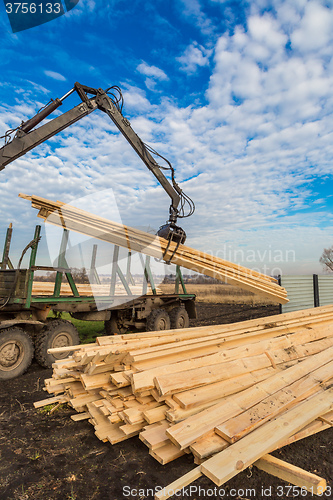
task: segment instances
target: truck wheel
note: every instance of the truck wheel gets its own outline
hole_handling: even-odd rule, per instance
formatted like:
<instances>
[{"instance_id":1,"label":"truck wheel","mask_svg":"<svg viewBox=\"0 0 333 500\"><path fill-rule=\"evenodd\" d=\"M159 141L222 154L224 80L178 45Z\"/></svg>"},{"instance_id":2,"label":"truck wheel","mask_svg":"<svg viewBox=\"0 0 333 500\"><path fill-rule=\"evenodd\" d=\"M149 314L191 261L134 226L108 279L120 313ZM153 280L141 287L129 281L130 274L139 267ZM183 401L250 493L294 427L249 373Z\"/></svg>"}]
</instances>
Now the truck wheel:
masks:
<instances>
[{"instance_id":1,"label":"truck wheel","mask_svg":"<svg viewBox=\"0 0 333 500\"><path fill-rule=\"evenodd\" d=\"M189 326L189 317L187 312L185 308L183 307L177 307L173 309L172 309L170 313L170 320L171 328L174 329L179 329L188 328Z\"/></svg>"},{"instance_id":2,"label":"truck wheel","mask_svg":"<svg viewBox=\"0 0 333 500\"><path fill-rule=\"evenodd\" d=\"M104 321L105 333L106 336L116 335L120 333L119 330L116 319L111 317L110 320L108 320Z\"/></svg>"},{"instance_id":3,"label":"truck wheel","mask_svg":"<svg viewBox=\"0 0 333 500\"><path fill-rule=\"evenodd\" d=\"M117 318L111 316L110 320L108 320L104 321L105 331L106 336L112 335L123 334L127 332L128 328L124 326L120 326L122 325L117 323Z\"/></svg>"},{"instance_id":4,"label":"truck wheel","mask_svg":"<svg viewBox=\"0 0 333 500\"><path fill-rule=\"evenodd\" d=\"M65 358L72 354L72 352L67 352L56 354L48 354L47 350L51 348L56 348L77 345L80 343L79 334L74 326L70 321L64 320L52 320L47 323L38 336L35 343L35 358L40 365L46 368L50 368L54 362Z\"/></svg>"},{"instance_id":5,"label":"truck wheel","mask_svg":"<svg viewBox=\"0 0 333 500\"><path fill-rule=\"evenodd\" d=\"M170 318L167 312L163 309L155 309L150 313L148 317L147 316L146 325L147 331L154 331L169 330L170 328Z\"/></svg>"},{"instance_id":6,"label":"truck wheel","mask_svg":"<svg viewBox=\"0 0 333 500\"><path fill-rule=\"evenodd\" d=\"M33 343L29 335L22 329L18 327L11 327L11 328L0 330L0 380L8 380L17 377L25 372L32 362L34 351Z\"/></svg>"}]
</instances>

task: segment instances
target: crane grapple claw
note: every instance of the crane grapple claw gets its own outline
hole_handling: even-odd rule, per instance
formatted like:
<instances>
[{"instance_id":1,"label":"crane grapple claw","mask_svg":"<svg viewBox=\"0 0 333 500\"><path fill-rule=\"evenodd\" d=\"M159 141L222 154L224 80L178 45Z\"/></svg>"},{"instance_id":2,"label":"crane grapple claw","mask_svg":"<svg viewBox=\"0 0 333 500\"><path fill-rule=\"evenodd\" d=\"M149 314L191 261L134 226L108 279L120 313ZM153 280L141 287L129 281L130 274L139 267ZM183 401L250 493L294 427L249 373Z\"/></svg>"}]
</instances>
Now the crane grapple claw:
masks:
<instances>
[{"instance_id":1,"label":"crane grapple claw","mask_svg":"<svg viewBox=\"0 0 333 500\"><path fill-rule=\"evenodd\" d=\"M158 236L163 238L169 241L172 241L179 244L184 244L186 239L186 234L184 230L178 226L173 223L169 223L160 227L157 233Z\"/></svg>"},{"instance_id":2,"label":"crane grapple claw","mask_svg":"<svg viewBox=\"0 0 333 500\"><path fill-rule=\"evenodd\" d=\"M157 233L158 236L168 241L167 245L163 253L163 259L167 264L171 264L173 258L179 247L179 245L184 243L186 239L186 234L184 230L175 224L176 223L171 222L160 227ZM167 255L171 242L177 243L172 253L171 256L167 256Z\"/></svg>"}]
</instances>

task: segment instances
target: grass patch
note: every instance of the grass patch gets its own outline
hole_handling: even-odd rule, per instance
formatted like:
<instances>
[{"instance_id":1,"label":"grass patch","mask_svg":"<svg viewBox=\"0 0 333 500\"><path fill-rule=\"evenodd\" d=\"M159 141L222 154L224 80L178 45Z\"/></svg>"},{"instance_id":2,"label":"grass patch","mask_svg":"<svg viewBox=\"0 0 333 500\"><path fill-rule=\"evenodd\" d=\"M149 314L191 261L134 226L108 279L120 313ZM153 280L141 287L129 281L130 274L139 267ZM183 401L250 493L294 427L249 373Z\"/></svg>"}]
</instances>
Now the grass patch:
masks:
<instances>
[{"instance_id":1,"label":"grass patch","mask_svg":"<svg viewBox=\"0 0 333 500\"><path fill-rule=\"evenodd\" d=\"M80 338L82 344L93 343L95 342L96 337L101 336L104 329L104 321L85 321L76 319L71 317L69 313L63 312L60 317L65 320L71 321L78 331Z\"/></svg>"},{"instance_id":2,"label":"grass patch","mask_svg":"<svg viewBox=\"0 0 333 500\"><path fill-rule=\"evenodd\" d=\"M42 407L37 410L40 413L49 415L57 411L67 407L67 404L59 403L55 403L47 405L46 405Z\"/></svg>"},{"instance_id":3,"label":"grass patch","mask_svg":"<svg viewBox=\"0 0 333 500\"><path fill-rule=\"evenodd\" d=\"M39 452L37 451L35 451L32 456L28 457L32 460L38 460L41 456Z\"/></svg>"},{"instance_id":4,"label":"grass patch","mask_svg":"<svg viewBox=\"0 0 333 500\"><path fill-rule=\"evenodd\" d=\"M55 404L48 404L50 405L46 405L41 408L37 409L38 413L42 413L42 414L46 413L47 414L54 408Z\"/></svg>"}]
</instances>

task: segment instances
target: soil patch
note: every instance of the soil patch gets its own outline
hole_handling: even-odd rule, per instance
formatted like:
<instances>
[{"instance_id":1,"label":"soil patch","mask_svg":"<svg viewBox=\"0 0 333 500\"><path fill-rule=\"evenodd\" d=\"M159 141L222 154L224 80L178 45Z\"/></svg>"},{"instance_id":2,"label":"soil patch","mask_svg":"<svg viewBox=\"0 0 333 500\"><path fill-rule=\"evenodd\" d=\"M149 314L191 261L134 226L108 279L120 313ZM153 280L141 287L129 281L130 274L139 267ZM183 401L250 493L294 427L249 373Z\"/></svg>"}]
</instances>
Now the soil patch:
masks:
<instances>
[{"instance_id":1,"label":"soil patch","mask_svg":"<svg viewBox=\"0 0 333 500\"><path fill-rule=\"evenodd\" d=\"M195 320L191 320L191 326L200 326L216 324L223 324L244 321L261 317L275 315L280 313L280 309L279 305L272 304L262 305L263 304L254 305L243 303L228 303L218 304L202 302L197 302L196 305L198 318Z\"/></svg>"}]
</instances>

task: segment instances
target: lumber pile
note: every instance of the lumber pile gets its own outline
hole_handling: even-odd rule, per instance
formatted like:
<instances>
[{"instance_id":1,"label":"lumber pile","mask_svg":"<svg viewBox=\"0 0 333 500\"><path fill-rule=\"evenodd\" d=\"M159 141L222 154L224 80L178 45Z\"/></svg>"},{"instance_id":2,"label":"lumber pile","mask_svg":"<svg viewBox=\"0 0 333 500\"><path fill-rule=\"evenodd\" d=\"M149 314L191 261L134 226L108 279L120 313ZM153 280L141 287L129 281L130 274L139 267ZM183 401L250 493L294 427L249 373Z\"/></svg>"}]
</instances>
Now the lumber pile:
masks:
<instances>
[{"instance_id":1,"label":"lumber pile","mask_svg":"<svg viewBox=\"0 0 333 500\"><path fill-rule=\"evenodd\" d=\"M171 243L168 247L168 242L164 239L127 226L122 225L86 212L70 205L60 202L55 202L36 196L28 196L20 193L19 197L32 201L32 207L39 210L38 216L50 223L105 241L124 247L131 251L135 251L179 265L183 267L209 276L269 298L273 301L283 304L288 302L286 290L278 285L275 279L260 273L213 256L193 249L181 244L176 251L176 243Z\"/></svg>"},{"instance_id":2,"label":"lumber pile","mask_svg":"<svg viewBox=\"0 0 333 500\"><path fill-rule=\"evenodd\" d=\"M52 397L36 403L36 407L56 402L66 402L79 413L71 417L74 421L86 419L93 425L96 436L103 441L115 444L136 435L147 445L150 455L163 465L187 453L192 453L198 467L166 489L171 490L173 486L182 487L204 474L219 486L251 464L296 484L302 481L304 487L321 488L326 484L324 480L274 458L268 453L282 446L333 426L333 306L318 308L257 319L233 324L114 336L97 338L94 344L54 349L50 352L74 351L70 357L55 363L52 378L45 381L45 389ZM157 498L168 498L168 494L162 491L157 494Z\"/></svg>"},{"instance_id":3,"label":"lumber pile","mask_svg":"<svg viewBox=\"0 0 333 500\"><path fill-rule=\"evenodd\" d=\"M110 284L75 284L80 296L110 296ZM50 296L53 295L55 283L50 282L33 281L32 296ZM72 296L73 293L69 284L67 283L62 283L61 285L60 296ZM129 285L132 295L136 295L138 296L142 295L142 286L138 285ZM116 284L115 291L115 295L128 295L125 289L121 284ZM151 286L147 284L147 294L152 294ZM157 295L162 293L160 289L156 288Z\"/></svg>"}]
</instances>

